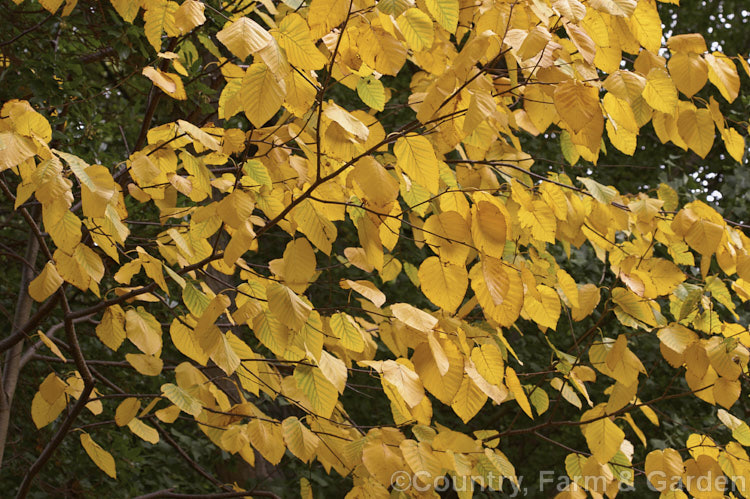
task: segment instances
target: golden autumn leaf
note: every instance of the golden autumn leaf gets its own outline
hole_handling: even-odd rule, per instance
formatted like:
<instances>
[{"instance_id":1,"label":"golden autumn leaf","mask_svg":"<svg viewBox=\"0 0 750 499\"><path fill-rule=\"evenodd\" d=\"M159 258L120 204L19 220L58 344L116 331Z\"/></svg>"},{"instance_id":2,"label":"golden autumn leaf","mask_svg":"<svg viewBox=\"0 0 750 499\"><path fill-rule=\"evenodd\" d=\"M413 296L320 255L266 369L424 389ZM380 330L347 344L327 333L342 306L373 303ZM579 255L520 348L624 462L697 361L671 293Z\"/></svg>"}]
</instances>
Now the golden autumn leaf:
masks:
<instances>
[{"instance_id":1,"label":"golden autumn leaf","mask_svg":"<svg viewBox=\"0 0 750 499\"><path fill-rule=\"evenodd\" d=\"M330 488L347 497L377 497L425 492L465 480L501 489L503 479L520 489L523 477L538 474L538 461L513 458L516 439L536 448L569 479L552 494L559 498L614 497L624 487L650 486L666 497L720 497L726 490L696 484L725 476L737 486L747 473L750 427L741 415L750 347L745 302L750 301L750 238L743 215L747 123L735 111L748 97L736 64L750 72L745 55L712 50L732 45L710 33L685 33L684 19L706 14L687 2L647 0L533 0L472 2L441 0L203 2L199 0L108 1L93 13L77 0L42 0L34 10L19 1L0 47L0 68L8 101L0 102L0 188L3 192L1 256L5 271L0 306L9 322L1 342L4 396L19 406L0 420L0 459L29 463L16 494L24 497L56 470L39 467L74 430L95 466L114 479L122 446L103 444L137 437L140 460L159 463L165 448L218 486L235 480L212 466L218 453L263 472L265 482L238 494L312 496ZM145 466L137 486L149 497L157 469ZM189 496L186 484L174 483L168 493ZM24 386L38 387L28 398L19 395ZM675 420L695 433L677 431Z\"/></svg>"},{"instance_id":2,"label":"golden autumn leaf","mask_svg":"<svg viewBox=\"0 0 750 499\"><path fill-rule=\"evenodd\" d=\"M94 441L88 433L82 433L80 436L80 440L83 447L86 452L95 464L108 475L112 478L116 480L116 468L114 459L111 454Z\"/></svg>"}]
</instances>

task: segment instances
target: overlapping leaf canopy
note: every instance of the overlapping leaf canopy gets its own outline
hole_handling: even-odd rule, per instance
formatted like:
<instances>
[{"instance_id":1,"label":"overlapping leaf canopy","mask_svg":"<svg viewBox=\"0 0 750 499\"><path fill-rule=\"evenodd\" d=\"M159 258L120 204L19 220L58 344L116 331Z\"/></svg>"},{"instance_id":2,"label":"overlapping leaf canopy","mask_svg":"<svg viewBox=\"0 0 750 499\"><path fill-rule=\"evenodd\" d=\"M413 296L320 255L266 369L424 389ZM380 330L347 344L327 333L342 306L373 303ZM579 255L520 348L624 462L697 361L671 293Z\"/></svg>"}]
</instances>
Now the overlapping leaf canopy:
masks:
<instances>
[{"instance_id":1,"label":"overlapping leaf canopy","mask_svg":"<svg viewBox=\"0 0 750 499\"><path fill-rule=\"evenodd\" d=\"M72 376L52 371L42 382L29 410L37 427L70 424L85 406L91 414L114 413L112 423L153 444L177 418L190 418L215 446L254 464L258 454L273 465L293 458L352 479L351 497L387 496L397 470L429 480L439 476L518 479L503 449L504 437L575 426L579 442L559 466L574 480L559 497L611 496L636 473L659 471L697 497L722 497L722 492L690 489L699 476L750 477L747 426L736 407L750 355L750 335L737 307L750 298L750 237L704 202L684 204L666 183L649 192L629 194L564 170L535 174L533 152L523 149L527 137L554 132L566 162L594 165L609 147L631 156L643 130L653 130L660 141L706 157L717 141L737 161L744 159L746 128L723 118L722 107L740 95L739 57L709 51L701 34L681 34L664 41L657 3L652 0L539 0L470 2L457 0L324 0L247 3L153 0L111 2L123 20L141 27L154 59L137 77L153 82L142 134L130 156L105 166L54 147L49 121L24 100L9 100L0 111L0 163L3 190L40 242L42 255L27 292L47 314L58 306L66 328L66 353L52 351L77 367ZM160 377L161 393L149 398L91 372L86 342L78 345L76 319L95 317L95 335L135 376ZM730 439L696 429L686 442L654 451L646 436L661 435L670 407L660 402L696 396L714 423L730 429ZM153 124L154 109L169 99L192 102L192 80L205 70L221 71L212 115L198 123L185 116ZM650 373L634 341L659 349L678 381L658 380L660 395L645 400L642 386ZM358 423L352 376L368 372L382 407L373 426ZM524 351L513 347L517 335L539 336L549 364L544 370L529 370ZM79 439L90 458L113 479L118 459L84 432ZM584 254L601 261L602 275L581 275L573 261ZM62 0L39 3L64 17L81 6ZM5 342L18 342L48 316L42 314ZM294 414L280 417L276 406L292 406ZM34 202L42 207L38 220L31 212ZM486 418L509 408L508 417Z\"/></svg>"}]
</instances>

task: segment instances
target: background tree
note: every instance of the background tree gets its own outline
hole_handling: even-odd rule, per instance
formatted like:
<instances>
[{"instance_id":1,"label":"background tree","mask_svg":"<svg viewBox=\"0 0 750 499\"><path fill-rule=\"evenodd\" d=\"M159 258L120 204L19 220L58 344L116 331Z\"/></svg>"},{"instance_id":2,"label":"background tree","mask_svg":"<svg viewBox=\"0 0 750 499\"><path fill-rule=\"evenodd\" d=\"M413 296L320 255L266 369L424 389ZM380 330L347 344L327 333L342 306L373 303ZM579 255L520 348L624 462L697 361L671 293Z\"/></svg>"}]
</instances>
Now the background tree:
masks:
<instances>
[{"instance_id":1,"label":"background tree","mask_svg":"<svg viewBox=\"0 0 750 499\"><path fill-rule=\"evenodd\" d=\"M100 495L169 497L179 493L275 495L429 495L444 476L464 498L481 482L510 492L516 484L530 496L599 497L632 485L639 496L673 483L696 497L723 497L722 490L700 490L698 477L725 477L737 495L750 488L745 398L740 395L749 355L746 302L750 292L750 241L742 231L747 214L745 151L748 99L740 91L739 63L747 72L742 28L748 17L740 2L719 2L712 20L702 7L629 0L482 2L313 0L309 2L46 1L0 4L8 28L0 44L4 104L0 113L0 186L5 196L0 257L7 263L0 301L6 326L0 405L1 482L19 495ZM553 471L554 484L539 482L540 470Z\"/></svg>"}]
</instances>

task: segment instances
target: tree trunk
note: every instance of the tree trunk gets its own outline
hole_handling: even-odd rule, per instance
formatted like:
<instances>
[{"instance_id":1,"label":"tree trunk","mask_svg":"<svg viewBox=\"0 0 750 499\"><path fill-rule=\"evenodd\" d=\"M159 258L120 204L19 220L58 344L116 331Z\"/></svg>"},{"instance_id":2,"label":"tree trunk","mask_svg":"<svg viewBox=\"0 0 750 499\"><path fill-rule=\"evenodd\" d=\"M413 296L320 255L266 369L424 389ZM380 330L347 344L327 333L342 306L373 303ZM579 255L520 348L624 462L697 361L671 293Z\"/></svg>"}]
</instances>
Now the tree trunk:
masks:
<instances>
[{"instance_id":1,"label":"tree trunk","mask_svg":"<svg viewBox=\"0 0 750 499\"><path fill-rule=\"evenodd\" d=\"M6 354L3 364L3 369L0 390L0 469L2 468L3 458L10 424L12 403L21 367L20 361L23 350L24 342L23 340L13 346ZM34 275L34 270L27 265L22 264L21 276L18 296L11 333L15 333L18 329L29 320L33 301L28 292L28 286ZM39 247L38 241L34 234L30 234L25 256L25 261L33 265L36 259Z\"/></svg>"}]
</instances>

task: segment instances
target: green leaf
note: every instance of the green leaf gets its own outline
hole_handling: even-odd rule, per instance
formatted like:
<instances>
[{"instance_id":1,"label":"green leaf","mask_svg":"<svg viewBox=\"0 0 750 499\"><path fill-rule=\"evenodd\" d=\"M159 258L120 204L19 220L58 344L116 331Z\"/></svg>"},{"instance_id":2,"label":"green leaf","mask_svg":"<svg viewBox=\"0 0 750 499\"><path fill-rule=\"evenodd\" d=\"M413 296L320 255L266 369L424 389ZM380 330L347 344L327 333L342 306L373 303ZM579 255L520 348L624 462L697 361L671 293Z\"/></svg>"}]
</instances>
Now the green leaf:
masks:
<instances>
[{"instance_id":1,"label":"green leaf","mask_svg":"<svg viewBox=\"0 0 750 499\"><path fill-rule=\"evenodd\" d=\"M398 25L408 44L413 50L418 51L429 49L433 45L434 35L433 22L427 15L417 8L411 8L398 17Z\"/></svg>"},{"instance_id":2,"label":"green leaf","mask_svg":"<svg viewBox=\"0 0 750 499\"><path fill-rule=\"evenodd\" d=\"M308 399L315 414L324 418L330 418L332 414L338 398L338 393L336 389L327 379L319 368L307 365L298 365L293 374L295 380L298 387L305 395Z\"/></svg>"},{"instance_id":3,"label":"green leaf","mask_svg":"<svg viewBox=\"0 0 750 499\"><path fill-rule=\"evenodd\" d=\"M192 314L196 317L200 317L204 312L210 301L207 296L196 288L188 281L182 291L182 298L183 302L190 312Z\"/></svg>"},{"instance_id":4,"label":"green leaf","mask_svg":"<svg viewBox=\"0 0 750 499\"><path fill-rule=\"evenodd\" d=\"M387 15L391 15L395 17L399 16L411 6L408 0L381 0L377 2L377 8L383 13Z\"/></svg>"},{"instance_id":5,"label":"green leaf","mask_svg":"<svg viewBox=\"0 0 750 499\"><path fill-rule=\"evenodd\" d=\"M195 399L179 387L170 383L161 385L161 390L165 397L184 412L196 417L202 412L202 407L199 401Z\"/></svg>"},{"instance_id":6,"label":"green leaf","mask_svg":"<svg viewBox=\"0 0 750 499\"><path fill-rule=\"evenodd\" d=\"M537 414L541 415L548 409L549 405L549 400L548 396L546 392L540 388L537 388L530 392L529 400L536 410Z\"/></svg>"},{"instance_id":7,"label":"green leaf","mask_svg":"<svg viewBox=\"0 0 750 499\"><path fill-rule=\"evenodd\" d=\"M591 195L598 201L605 204L611 203L617 194L617 192L614 188L602 185L590 178L578 176L577 179L584 184Z\"/></svg>"},{"instance_id":8,"label":"green leaf","mask_svg":"<svg viewBox=\"0 0 750 499\"><path fill-rule=\"evenodd\" d=\"M364 350L365 344L362 335L350 316L344 313L336 313L331 317L330 322L331 328L333 333L336 337L341 339L342 345L347 349L359 353Z\"/></svg>"},{"instance_id":9,"label":"green leaf","mask_svg":"<svg viewBox=\"0 0 750 499\"><path fill-rule=\"evenodd\" d=\"M429 12L437 22L451 34L455 33L458 24L459 12L459 0L426 0L425 3Z\"/></svg>"},{"instance_id":10,"label":"green leaf","mask_svg":"<svg viewBox=\"0 0 750 499\"><path fill-rule=\"evenodd\" d=\"M572 141L569 132L563 130L560 135L560 144L563 155L567 162L571 165L575 165L579 161L580 156L575 145Z\"/></svg>"},{"instance_id":11,"label":"green leaf","mask_svg":"<svg viewBox=\"0 0 750 499\"><path fill-rule=\"evenodd\" d=\"M272 187L272 181L267 169L259 160L247 160L243 166L243 172L259 186L263 186Z\"/></svg>"},{"instance_id":12,"label":"green leaf","mask_svg":"<svg viewBox=\"0 0 750 499\"><path fill-rule=\"evenodd\" d=\"M363 103L376 110L383 111L385 103L385 91L382 83L378 80L371 76L360 78L357 84L357 93Z\"/></svg>"}]
</instances>

